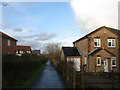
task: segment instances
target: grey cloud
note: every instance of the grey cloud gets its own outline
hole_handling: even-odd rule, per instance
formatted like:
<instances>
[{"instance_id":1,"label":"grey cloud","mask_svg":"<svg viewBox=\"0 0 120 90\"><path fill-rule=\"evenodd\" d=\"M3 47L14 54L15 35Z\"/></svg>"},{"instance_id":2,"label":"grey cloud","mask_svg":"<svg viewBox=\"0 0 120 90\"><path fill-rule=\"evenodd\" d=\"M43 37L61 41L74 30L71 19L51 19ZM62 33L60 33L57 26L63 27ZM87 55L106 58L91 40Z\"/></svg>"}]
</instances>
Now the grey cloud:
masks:
<instances>
[{"instance_id":1,"label":"grey cloud","mask_svg":"<svg viewBox=\"0 0 120 90\"><path fill-rule=\"evenodd\" d=\"M43 41L50 40L52 38L57 36L57 34L56 33L52 33L48 35L46 32L42 32L44 33L41 33L39 37L38 36L36 40L39 41Z\"/></svg>"},{"instance_id":2,"label":"grey cloud","mask_svg":"<svg viewBox=\"0 0 120 90\"><path fill-rule=\"evenodd\" d=\"M40 42L34 41L36 40L33 40L29 41L19 42L18 45L24 45L31 46L32 50L36 49L40 49L42 51L44 48L44 44Z\"/></svg>"},{"instance_id":3,"label":"grey cloud","mask_svg":"<svg viewBox=\"0 0 120 90\"><path fill-rule=\"evenodd\" d=\"M40 41L45 41L57 36L57 34L55 33L47 34L47 32L43 32L40 34L35 34L24 37L25 38L29 39L30 38L35 38L35 40Z\"/></svg>"},{"instance_id":4,"label":"grey cloud","mask_svg":"<svg viewBox=\"0 0 120 90\"><path fill-rule=\"evenodd\" d=\"M0 21L0 27L7 28L5 27L10 27L11 25L11 23L10 22L2 23Z\"/></svg>"},{"instance_id":5,"label":"grey cloud","mask_svg":"<svg viewBox=\"0 0 120 90\"><path fill-rule=\"evenodd\" d=\"M12 30L15 32L20 32L24 31L20 28L16 28Z\"/></svg>"}]
</instances>

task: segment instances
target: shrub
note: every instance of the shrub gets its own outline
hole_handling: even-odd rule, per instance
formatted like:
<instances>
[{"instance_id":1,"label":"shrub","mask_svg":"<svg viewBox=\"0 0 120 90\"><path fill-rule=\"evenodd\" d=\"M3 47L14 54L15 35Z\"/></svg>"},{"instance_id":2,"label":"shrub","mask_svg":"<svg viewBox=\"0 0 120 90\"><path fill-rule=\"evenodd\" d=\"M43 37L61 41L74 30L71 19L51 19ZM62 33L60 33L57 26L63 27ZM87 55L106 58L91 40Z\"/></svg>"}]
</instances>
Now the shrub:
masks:
<instances>
[{"instance_id":1,"label":"shrub","mask_svg":"<svg viewBox=\"0 0 120 90\"><path fill-rule=\"evenodd\" d=\"M2 85L3 83L3 89L4 87L7 88L5 87L9 88L20 87L25 84L24 82L30 78L31 78L35 71L37 70L43 65L47 62L47 58L40 56L42 57L32 56L34 55L30 55L24 54L26 55L22 55L22 57L21 57L14 55L7 55L3 58L2 67L2 76L3 80Z\"/></svg>"}]
</instances>

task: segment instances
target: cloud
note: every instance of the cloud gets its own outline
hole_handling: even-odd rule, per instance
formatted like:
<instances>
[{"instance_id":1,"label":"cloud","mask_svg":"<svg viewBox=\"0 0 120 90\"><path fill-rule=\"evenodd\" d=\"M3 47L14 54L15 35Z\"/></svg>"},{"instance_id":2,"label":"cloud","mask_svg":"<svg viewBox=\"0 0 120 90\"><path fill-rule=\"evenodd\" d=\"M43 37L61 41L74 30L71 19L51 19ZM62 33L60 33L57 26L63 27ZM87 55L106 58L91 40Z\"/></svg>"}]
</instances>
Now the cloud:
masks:
<instances>
[{"instance_id":1,"label":"cloud","mask_svg":"<svg viewBox=\"0 0 120 90\"><path fill-rule=\"evenodd\" d=\"M42 32L41 34L37 34L29 35L25 37L23 37L28 39L31 38L29 39L33 38L37 41L43 41L50 40L52 38L56 37L58 35L56 33L52 33L48 35L47 32Z\"/></svg>"},{"instance_id":2,"label":"cloud","mask_svg":"<svg viewBox=\"0 0 120 90\"><path fill-rule=\"evenodd\" d=\"M0 21L0 27L5 28L6 27L10 27L11 25L12 24L8 22L4 23L1 23Z\"/></svg>"},{"instance_id":3,"label":"cloud","mask_svg":"<svg viewBox=\"0 0 120 90\"><path fill-rule=\"evenodd\" d=\"M22 29L20 28L16 28L12 30L15 32L22 32Z\"/></svg>"},{"instance_id":4,"label":"cloud","mask_svg":"<svg viewBox=\"0 0 120 90\"><path fill-rule=\"evenodd\" d=\"M117 19L118 21L118 1L120 0L72 0L70 6L71 4L71 8L72 7L75 14L75 20L78 25L78 28L84 32L86 32L84 33L91 31L89 30L93 30L101 26L105 26L103 25L115 28L118 28L117 23L118 23Z\"/></svg>"},{"instance_id":5,"label":"cloud","mask_svg":"<svg viewBox=\"0 0 120 90\"><path fill-rule=\"evenodd\" d=\"M55 33L48 34L47 32L43 32L39 34L40 33L36 34L31 34L36 32L34 32L35 30L36 29L26 28L22 28L16 27L18 28L10 29L3 29L3 32L14 38L18 40L17 45L27 45L31 46L32 49L39 49L43 50L44 46L45 43L48 43L46 42L53 38L57 36L57 34ZM44 40L45 42L43 42Z\"/></svg>"}]
</instances>

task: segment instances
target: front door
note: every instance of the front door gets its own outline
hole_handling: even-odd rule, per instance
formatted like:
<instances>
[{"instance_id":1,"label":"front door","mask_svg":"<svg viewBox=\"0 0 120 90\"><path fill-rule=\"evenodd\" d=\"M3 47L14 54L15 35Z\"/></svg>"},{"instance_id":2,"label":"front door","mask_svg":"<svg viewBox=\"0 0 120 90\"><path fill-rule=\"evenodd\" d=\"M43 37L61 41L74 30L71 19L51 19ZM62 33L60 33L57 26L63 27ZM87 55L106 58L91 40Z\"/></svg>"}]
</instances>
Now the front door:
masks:
<instances>
[{"instance_id":1,"label":"front door","mask_svg":"<svg viewBox=\"0 0 120 90\"><path fill-rule=\"evenodd\" d=\"M108 59L107 59L105 60L104 61L104 72L108 72Z\"/></svg>"}]
</instances>

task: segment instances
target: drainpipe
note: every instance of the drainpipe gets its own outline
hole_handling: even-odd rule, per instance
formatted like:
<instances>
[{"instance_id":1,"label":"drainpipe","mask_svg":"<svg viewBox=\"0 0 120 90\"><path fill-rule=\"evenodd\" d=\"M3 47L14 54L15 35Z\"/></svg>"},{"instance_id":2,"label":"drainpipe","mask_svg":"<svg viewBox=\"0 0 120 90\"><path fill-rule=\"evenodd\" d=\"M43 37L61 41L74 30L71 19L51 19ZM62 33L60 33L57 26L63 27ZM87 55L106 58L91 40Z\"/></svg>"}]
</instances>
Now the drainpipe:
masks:
<instances>
[{"instance_id":1,"label":"drainpipe","mask_svg":"<svg viewBox=\"0 0 120 90\"><path fill-rule=\"evenodd\" d=\"M89 71L89 54L88 57L87 61L88 59L88 73Z\"/></svg>"},{"instance_id":2,"label":"drainpipe","mask_svg":"<svg viewBox=\"0 0 120 90\"><path fill-rule=\"evenodd\" d=\"M80 66L81 64L80 68L81 70L82 64L82 57L81 59L82 55L79 50L78 47L76 47L80 55L81 55L80 60Z\"/></svg>"}]
</instances>

